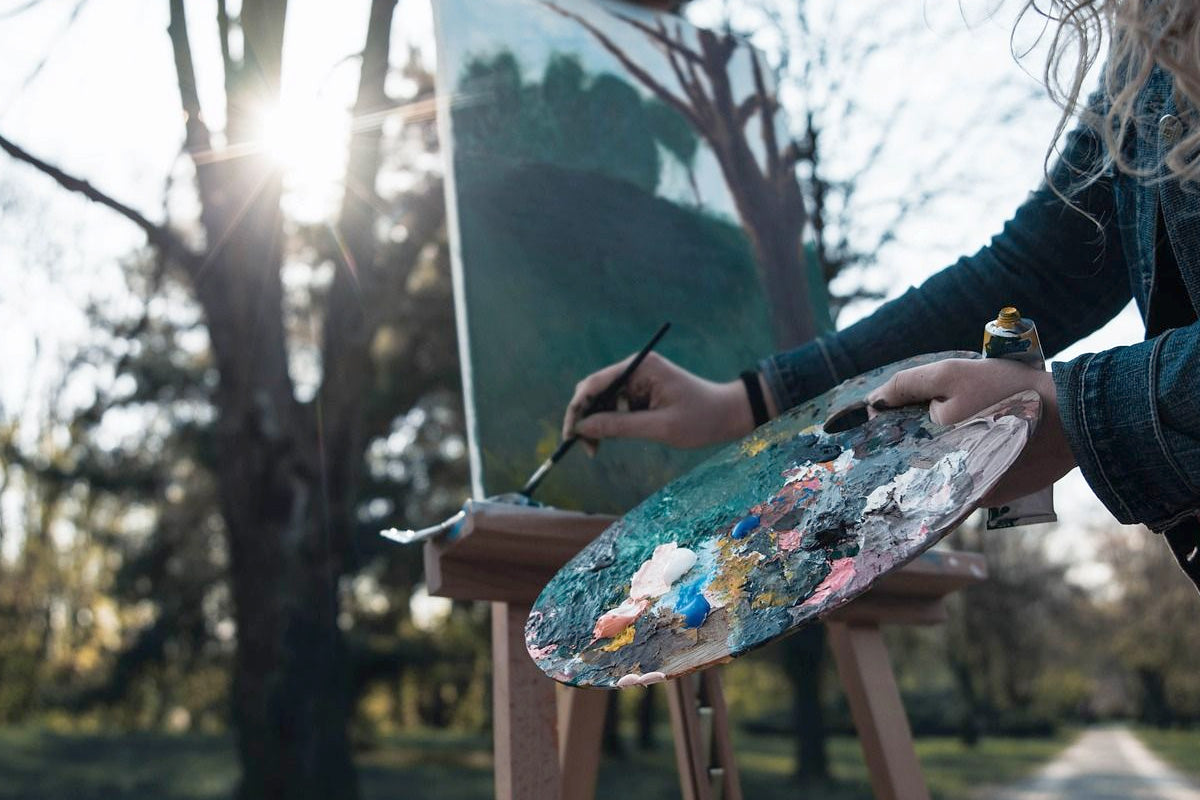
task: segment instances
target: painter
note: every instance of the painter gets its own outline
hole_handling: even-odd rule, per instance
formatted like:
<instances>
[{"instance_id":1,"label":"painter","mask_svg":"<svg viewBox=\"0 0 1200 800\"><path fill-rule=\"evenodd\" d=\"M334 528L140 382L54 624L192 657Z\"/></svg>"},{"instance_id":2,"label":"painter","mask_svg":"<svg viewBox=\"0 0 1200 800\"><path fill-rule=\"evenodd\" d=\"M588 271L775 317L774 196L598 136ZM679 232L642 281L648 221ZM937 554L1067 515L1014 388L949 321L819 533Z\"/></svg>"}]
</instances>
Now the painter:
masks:
<instances>
[{"instance_id":1,"label":"painter","mask_svg":"<svg viewBox=\"0 0 1200 800\"><path fill-rule=\"evenodd\" d=\"M634 382L648 395L650 411L565 417L564 430L598 440L634 436L690 447L730 440L854 375L919 353L978 348L979 323L1008 305L1043 323L1039 342L1050 357L1101 328L1133 300L1145 327L1145 339L1053 363L1050 372L1004 358L942 361L898 373L871 395L871 403L885 408L927 403L933 421L951 425L1020 390L1035 391L1044 409L1027 453L983 501L996 508L1045 488L1076 468L1117 522L1143 524L1163 537L1186 574L1200 586L1200 488L1193 477L1200 473L1200 378L1193 366L1200 347L1200 230L1191 222L1200 211L1200 160L1192 157L1200 145L1200 9L1186 0L1138 4L1096 1L1075 14L1077 4L1057 1L1047 4L1053 26L1049 78L1062 107L1062 142L1048 143L1045 177L992 240L843 330L821 334L761 358L748 379L712 372L713 382L663 359L647 360ZM1085 97L1091 64L1104 64L1096 91ZM596 383L585 377L576 395L594 393Z\"/></svg>"}]
</instances>

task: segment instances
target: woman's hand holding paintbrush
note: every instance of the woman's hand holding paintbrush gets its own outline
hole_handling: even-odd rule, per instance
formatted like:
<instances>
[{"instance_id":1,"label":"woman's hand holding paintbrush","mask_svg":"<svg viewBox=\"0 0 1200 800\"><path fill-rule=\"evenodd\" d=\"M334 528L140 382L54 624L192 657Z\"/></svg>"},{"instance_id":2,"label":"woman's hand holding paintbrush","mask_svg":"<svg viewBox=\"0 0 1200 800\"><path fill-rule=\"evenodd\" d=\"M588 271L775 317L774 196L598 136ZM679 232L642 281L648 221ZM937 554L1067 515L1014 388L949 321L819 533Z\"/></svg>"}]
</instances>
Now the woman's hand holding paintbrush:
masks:
<instances>
[{"instance_id":1,"label":"woman's hand holding paintbrush","mask_svg":"<svg viewBox=\"0 0 1200 800\"><path fill-rule=\"evenodd\" d=\"M631 376L622 394L627 401L627 410L610 410L588 413L589 401L627 367L633 357L609 366L590 375L578 384L563 421L563 437L580 436L590 452L594 454L598 440L606 438L635 438L659 441L675 447L694 448L736 439L750 433L755 426L745 387L741 380L719 383L706 380L687 371L660 355L651 352ZM768 397L768 409L772 417L775 412Z\"/></svg>"},{"instance_id":2,"label":"woman's hand holding paintbrush","mask_svg":"<svg viewBox=\"0 0 1200 800\"><path fill-rule=\"evenodd\" d=\"M622 362L596 394L588 396L580 408L579 416L585 416L598 412L605 412L617 407L619 399L628 382L647 357L651 355L653 349L671 327L671 322L665 322L639 352ZM527 498L531 496L549 471L570 449L581 437L579 433L564 431L562 442L554 452L531 476L518 494ZM588 452L594 453L595 445L591 444Z\"/></svg>"}]
</instances>

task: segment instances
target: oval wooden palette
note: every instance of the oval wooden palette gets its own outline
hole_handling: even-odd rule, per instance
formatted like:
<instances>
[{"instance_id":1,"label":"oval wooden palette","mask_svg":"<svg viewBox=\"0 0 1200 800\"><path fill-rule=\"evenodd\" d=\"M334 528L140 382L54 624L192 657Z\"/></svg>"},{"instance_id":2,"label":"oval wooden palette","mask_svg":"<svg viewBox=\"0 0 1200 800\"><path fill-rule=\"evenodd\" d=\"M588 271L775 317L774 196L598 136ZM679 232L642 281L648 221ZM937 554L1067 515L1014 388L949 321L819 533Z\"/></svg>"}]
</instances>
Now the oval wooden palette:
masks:
<instances>
[{"instance_id":1,"label":"oval wooden palette","mask_svg":"<svg viewBox=\"0 0 1200 800\"><path fill-rule=\"evenodd\" d=\"M866 395L900 369L950 357L976 357L955 351L918 357L868 372L773 420L740 442L725 447L685 476L673 481L616 522L561 569L539 596L526 625L526 646L538 666L554 679L576 686L625 687L673 678L729 659L793 631L864 592L880 576L912 560L964 520L1018 456L1039 419L1041 404L1036 392L1020 393L955 426L933 424L924 406L891 410L863 423L861 411Z\"/></svg>"}]
</instances>

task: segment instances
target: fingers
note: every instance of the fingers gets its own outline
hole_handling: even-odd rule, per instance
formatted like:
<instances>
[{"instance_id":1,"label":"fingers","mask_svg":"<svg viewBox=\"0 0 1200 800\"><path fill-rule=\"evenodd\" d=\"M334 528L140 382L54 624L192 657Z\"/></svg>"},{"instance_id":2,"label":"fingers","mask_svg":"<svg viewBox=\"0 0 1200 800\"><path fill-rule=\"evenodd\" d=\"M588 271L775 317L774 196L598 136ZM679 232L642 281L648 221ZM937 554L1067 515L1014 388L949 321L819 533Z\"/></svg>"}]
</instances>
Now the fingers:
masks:
<instances>
[{"instance_id":1,"label":"fingers","mask_svg":"<svg viewBox=\"0 0 1200 800\"><path fill-rule=\"evenodd\" d=\"M576 425L590 401L622 373L632 359L632 355L625 359L610 365L586 377L577 384L572 398L568 405L563 421L561 435L564 440L574 434Z\"/></svg>"},{"instance_id":2,"label":"fingers","mask_svg":"<svg viewBox=\"0 0 1200 800\"><path fill-rule=\"evenodd\" d=\"M630 412L602 412L590 415L580 420L574 427L574 432L586 439L597 440L611 438L638 438L666 442L671 440L673 432L673 421L676 415L667 408L646 411Z\"/></svg>"},{"instance_id":3,"label":"fingers","mask_svg":"<svg viewBox=\"0 0 1200 800\"><path fill-rule=\"evenodd\" d=\"M901 371L892 376L889 380L868 395L867 402L872 409L877 411L925 402L944 397L944 387L946 376L943 361Z\"/></svg>"},{"instance_id":4,"label":"fingers","mask_svg":"<svg viewBox=\"0 0 1200 800\"><path fill-rule=\"evenodd\" d=\"M993 401L987 400L989 389L983 385L986 376L978 373L980 362L964 359L949 359L900 371L866 398L873 415L879 411L928 402L931 421L940 424L952 424L967 418ZM996 372L996 364L988 363L990 370Z\"/></svg>"}]
</instances>

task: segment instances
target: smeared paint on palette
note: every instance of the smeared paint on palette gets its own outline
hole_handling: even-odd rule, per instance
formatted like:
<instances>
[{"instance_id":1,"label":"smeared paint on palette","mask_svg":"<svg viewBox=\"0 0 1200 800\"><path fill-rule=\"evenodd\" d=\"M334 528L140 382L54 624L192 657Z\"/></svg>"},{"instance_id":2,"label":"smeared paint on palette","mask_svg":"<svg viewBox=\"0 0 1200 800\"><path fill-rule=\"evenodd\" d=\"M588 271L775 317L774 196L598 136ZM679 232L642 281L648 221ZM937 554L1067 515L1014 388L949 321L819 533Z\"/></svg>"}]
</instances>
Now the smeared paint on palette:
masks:
<instances>
[{"instance_id":1,"label":"smeared paint on palette","mask_svg":"<svg viewBox=\"0 0 1200 800\"><path fill-rule=\"evenodd\" d=\"M540 595L526 625L526 646L539 667L554 679L577 686L622 687L660 682L726 660L787 634L866 591L878 577L905 564L938 541L970 513L1021 452L1041 413L1036 392L1020 393L962 423L948 427L932 423L924 406L888 411L863 424L839 430L870 391L901 369L949 357L976 357L958 352L917 357L866 373L763 426L747 439L725 448L636 507L567 563Z\"/></svg>"}]
</instances>

